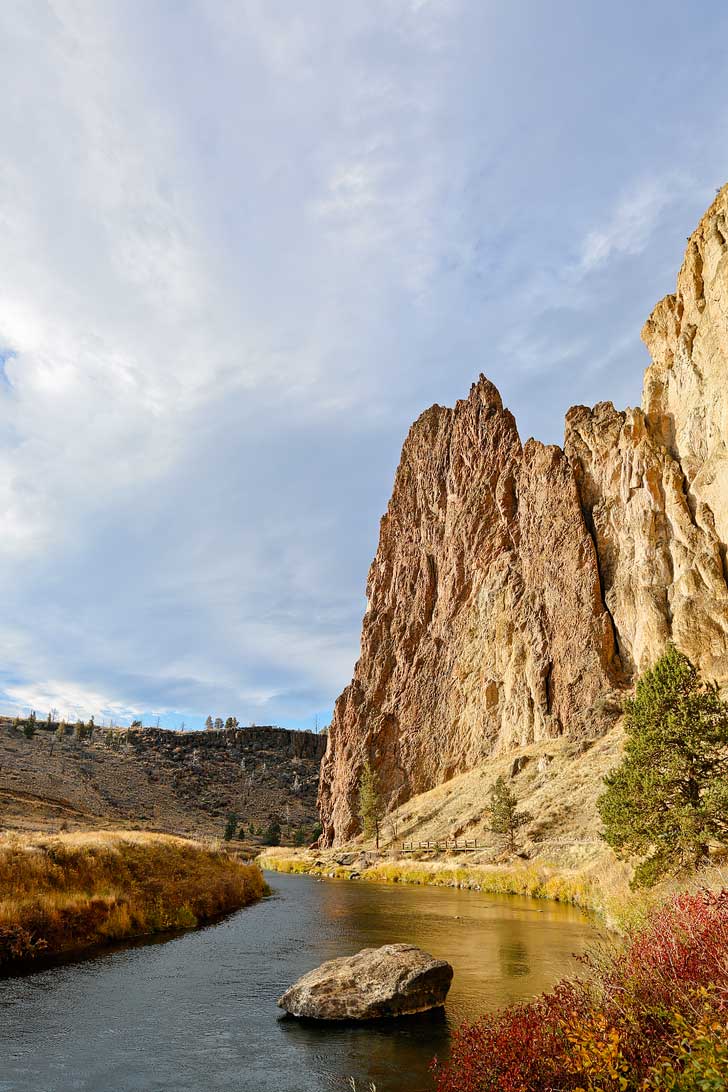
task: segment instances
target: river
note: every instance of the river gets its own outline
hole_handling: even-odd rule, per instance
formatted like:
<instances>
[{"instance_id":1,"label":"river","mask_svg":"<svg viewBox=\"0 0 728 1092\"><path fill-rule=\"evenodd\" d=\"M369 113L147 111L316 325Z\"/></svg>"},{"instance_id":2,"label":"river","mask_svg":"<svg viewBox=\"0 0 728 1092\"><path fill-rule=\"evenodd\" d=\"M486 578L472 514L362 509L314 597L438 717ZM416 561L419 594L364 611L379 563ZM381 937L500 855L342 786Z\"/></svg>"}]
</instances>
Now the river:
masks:
<instances>
[{"instance_id":1,"label":"river","mask_svg":"<svg viewBox=\"0 0 728 1092\"><path fill-rule=\"evenodd\" d=\"M532 996L578 968L574 957L595 942L595 925L577 910L551 903L457 890L335 881L318 882L306 876L269 875L274 896L215 925L169 940L122 948L0 982L0 1092L349 1092L352 1076L361 1092L373 1081L378 1092L419 1092L434 1087L427 1067L433 1055L446 1056L451 1028L490 1009ZM295 979L324 960L390 942L411 942L453 963L455 974L444 1015L407 1019L380 1026L317 1026L282 1016L274 1001Z\"/></svg>"}]
</instances>

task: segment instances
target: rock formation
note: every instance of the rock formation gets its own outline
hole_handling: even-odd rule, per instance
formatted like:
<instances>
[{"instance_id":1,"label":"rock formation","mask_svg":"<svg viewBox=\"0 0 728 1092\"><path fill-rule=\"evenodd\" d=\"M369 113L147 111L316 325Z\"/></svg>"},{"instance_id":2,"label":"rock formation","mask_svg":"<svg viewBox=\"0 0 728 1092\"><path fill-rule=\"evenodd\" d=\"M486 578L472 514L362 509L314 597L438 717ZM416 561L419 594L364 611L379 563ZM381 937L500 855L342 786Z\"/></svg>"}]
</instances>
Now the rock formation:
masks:
<instances>
[{"instance_id":1,"label":"rock formation","mask_svg":"<svg viewBox=\"0 0 728 1092\"><path fill-rule=\"evenodd\" d=\"M278 1005L292 1015L311 1019L341 1021L381 1019L424 1012L443 1005L453 977L453 967L445 961L436 959L414 946L406 944L391 944L376 948L365 949L353 956L328 961L299 979L278 1001Z\"/></svg>"},{"instance_id":2,"label":"rock formation","mask_svg":"<svg viewBox=\"0 0 728 1092\"><path fill-rule=\"evenodd\" d=\"M319 803L326 844L344 841L358 830L356 811L360 769L367 754L377 767L387 806L393 807L499 751L551 737L600 734L616 708L615 691L625 687L673 640L709 676L728 683L728 588L725 581L728 514L728 186L721 191L690 240L675 293L658 304L642 333L653 360L645 376L642 408L619 413L609 402L567 413L564 449L519 439L515 421L491 383L483 376L453 410L434 405L417 420L407 437L369 578L360 656L353 679L337 702L322 768Z\"/></svg>"}]
</instances>

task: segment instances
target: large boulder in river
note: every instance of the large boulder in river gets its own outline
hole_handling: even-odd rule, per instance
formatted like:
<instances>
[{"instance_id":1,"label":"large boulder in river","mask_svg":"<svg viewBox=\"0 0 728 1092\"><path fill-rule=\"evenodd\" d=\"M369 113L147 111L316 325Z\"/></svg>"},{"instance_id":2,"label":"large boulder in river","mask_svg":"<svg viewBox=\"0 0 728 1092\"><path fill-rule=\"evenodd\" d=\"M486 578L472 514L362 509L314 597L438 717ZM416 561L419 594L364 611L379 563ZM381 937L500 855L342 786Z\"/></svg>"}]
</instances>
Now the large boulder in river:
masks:
<instances>
[{"instance_id":1,"label":"large boulder in river","mask_svg":"<svg viewBox=\"0 0 728 1092\"><path fill-rule=\"evenodd\" d=\"M353 956L331 960L305 975L278 1000L278 1005L294 1016L323 1020L371 1020L423 1012L443 1005L453 977L453 969L447 961L436 959L415 946L404 944L393 944L375 948L365 949Z\"/></svg>"}]
</instances>

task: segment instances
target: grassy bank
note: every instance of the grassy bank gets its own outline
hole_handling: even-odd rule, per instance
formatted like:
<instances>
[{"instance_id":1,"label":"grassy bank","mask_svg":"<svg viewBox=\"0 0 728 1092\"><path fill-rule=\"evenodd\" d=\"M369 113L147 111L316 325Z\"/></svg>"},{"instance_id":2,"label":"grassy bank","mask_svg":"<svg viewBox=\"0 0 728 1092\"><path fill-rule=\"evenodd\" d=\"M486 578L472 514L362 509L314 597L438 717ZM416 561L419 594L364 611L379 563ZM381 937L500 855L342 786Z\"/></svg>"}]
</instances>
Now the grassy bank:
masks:
<instances>
[{"instance_id":1,"label":"grassy bank","mask_svg":"<svg viewBox=\"0 0 728 1092\"><path fill-rule=\"evenodd\" d=\"M220 850L175 837L141 832L95 832L52 836L30 835L7 835L0 837L0 972L40 955L50 956L79 951L98 944L191 927L254 902L265 893L265 884L258 866L244 863Z\"/></svg>"},{"instance_id":2,"label":"grassy bank","mask_svg":"<svg viewBox=\"0 0 728 1092\"><path fill-rule=\"evenodd\" d=\"M457 888L496 894L512 894L567 903L610 917L614 914L626 888L626 881L621 868L566 870L540 863L515 863L510 866L472 864L446 858L427 860L399 859L380 859L362 868L338 864L335 859L289 851L267 851L258 858L261 867L274 871L374 882Z\"/></svg>"}]
</instances>

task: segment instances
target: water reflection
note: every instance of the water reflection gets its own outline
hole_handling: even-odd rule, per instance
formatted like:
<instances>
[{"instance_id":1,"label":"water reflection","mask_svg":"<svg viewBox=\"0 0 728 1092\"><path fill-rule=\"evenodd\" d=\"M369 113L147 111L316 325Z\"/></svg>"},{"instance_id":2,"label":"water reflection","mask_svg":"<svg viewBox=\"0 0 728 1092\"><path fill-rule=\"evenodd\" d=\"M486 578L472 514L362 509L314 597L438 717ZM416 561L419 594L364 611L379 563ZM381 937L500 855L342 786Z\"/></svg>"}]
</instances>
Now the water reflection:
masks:
<instances>
[{"instance_id":1,"label":"water reflection","mask_svg":"<svg viewBox=\"0 0 728 1092\"><path fill-rule=\"evenodd\" d=\"M318 1025L284 1017L279 1022L279 1027L295 1046L301 1056L306 1055L310 1069L321 1071L324 1078L321 1088L342 1090L348 1087L348 1078L354 1077L360 1089L367 1089L370 1082L375 1084L378 1092L392 1092L405 1089L409 1092L430 1092L433 1084L429 1071L429 1064L435 1055L445 1056L449 1047L450 1028L445 1010L441 1009L432 1013L404 1018L395 1022L374 1022L363 1025L339 1025L322 1028ZM328 1071L332 1055L348 1059L350 1064L344 1081L344 1074Z\"/></svg>"},{"instance_id":2,"label":"water reflection","mask_svg":"<svg viewBox=\"0 0 728 1092\"><path fill-rule=\"evenodd\" d=\"M508 943L500 944L498 951L499 961L502 975L506 978L520 977L530 974L530 965L528 961L528 949L524 943L516 939Z\"/></svg>"},{"instance_id":3,"label":"water reflection","mask_svg":"<svg viewBox=\"0 0 728 1092\"><path fill-rule=\"evenodd\" d=\"M426 1092L434 1087L428 1065L433 1055L446 1056L452 1027L493 1007L528 998L575 969L572 953L581 952L594 940L593 926L578 910L455 890L312 881L309 877L269 876L275 897L210 928L165 943L122 950L0 983L0 1092L317 1092L347 1092L349 1077L356 1077L362 1090L373 1080L379 1092ZM455 974L445 1013L382 1024L326 1027L282 1017L275 1000L294 980L323 961L370 946L398 941L414 943L454 964Z\"/></svg>"}]
</instances>

